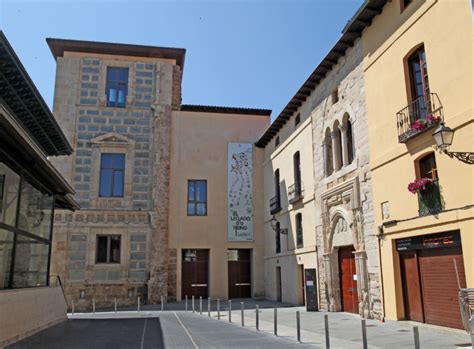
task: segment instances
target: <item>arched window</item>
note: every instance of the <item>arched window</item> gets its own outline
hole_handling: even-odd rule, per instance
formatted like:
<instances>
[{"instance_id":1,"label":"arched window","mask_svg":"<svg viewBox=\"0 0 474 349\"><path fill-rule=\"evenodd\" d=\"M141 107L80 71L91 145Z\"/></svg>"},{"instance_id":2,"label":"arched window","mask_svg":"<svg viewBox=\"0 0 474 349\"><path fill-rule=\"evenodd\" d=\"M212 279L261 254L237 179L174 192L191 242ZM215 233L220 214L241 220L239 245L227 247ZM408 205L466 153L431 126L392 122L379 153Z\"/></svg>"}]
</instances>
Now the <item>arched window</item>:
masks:
<instances>
[{"instance_id":1,"label":"arched window","mask_svg":"<svg viewBox=\"0 0 474 349\"><path fill-rule=\"evenodd\" d=\"M297 248L302 248L303 246L303 232L302 219L302 215L301 213L297 213L295 217L296 232L296 236Z\"/></svg>"},{"instance_id":2,"label":"arched window","mask_svg":"<svg viewBox=\"0 0 474 349\"><path fill-rule=\"evenodd\" d=\"M346 134L347 133L347 145L348 163L351 164L354 158L354 152L353 135L352 124L349 119L346 124L347 126Z\"/></svg>"},{"instance_id":3,"label":"arched window","mask_svg":"<svg viewBox=\"0 0 474 349\"><path fill-rule=\"evenodd\" d=\"M343 155L342 156L343 148L342 141L341 132L339 128L339 121L336 121L333 128L333 133L332 137L334 137L335 141L336 149L333 150L335 159L334 164L334 170L338 170L342 167L342 163Z\"/></svg>"},{"instance_id":4,"label":"arched window","mask_svg":"<svg viewBox=\"0 0 474 349\"><path fill-rule=\"evenodd\" d=\"M325 175L328 176L332 174L333 172L333 161L332 157L333 157L332 143L331 136L331 132L329 128L327 128L325 132L325 135L323 143L323 155L324 163Z\"/></svg>"}]
</instances>

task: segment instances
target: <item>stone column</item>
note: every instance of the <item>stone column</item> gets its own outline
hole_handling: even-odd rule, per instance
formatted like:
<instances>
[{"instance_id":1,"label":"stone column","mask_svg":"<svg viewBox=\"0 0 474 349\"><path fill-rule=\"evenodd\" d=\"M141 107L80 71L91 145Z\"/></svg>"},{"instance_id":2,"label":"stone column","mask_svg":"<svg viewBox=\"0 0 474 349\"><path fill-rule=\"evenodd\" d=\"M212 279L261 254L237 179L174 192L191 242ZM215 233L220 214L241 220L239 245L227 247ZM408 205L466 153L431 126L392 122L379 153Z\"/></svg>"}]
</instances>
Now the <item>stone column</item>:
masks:
<instances>
[{"instance_id":1,"label":"stone column","mask_svg":"<svg viewBox=\"0 0 474 349\"><path fill-rule=\"evenodd\" d=\"M329 176L330 175L329 166L329 158L328 145L326 142L326 140L324 140L323 144L322 142L323 153L323 157L324 167L323 165L324 170L324 174L325 176Z\"/></svg>"},{"instance_id":2,"label":"stone column","mask_svg":"<svg viewBox=\"0 0 474 349\"><path fill-rule=\"evenodd\" d=\"M348 149L347 138L347 126L344 124L340 124L339 127L339 129L341 133L342 143L341 141L342 147L342 155L343 159L342 160L343 166L347 166L349 163Z\"/></svg>"},{"instance_id":3,"label":"stone column","mask_svg":"<svg viewBox=\"0 0 474 349\"><path fill-rule=\"evenodd\" d=\"M371 318L370 309L370 304L368 288L368 277L366 259L366 254L365 250L359 250L354 252L355 260L356 264L357 278L358 298L359 306L359 313L362 317L367 318Z\"/></svg>"},{"instance_id":4,"label":"stone column","mask_svg":"<svg viewBox=\"0 0 474 349\"><path fill-rule=\"evenodd\" d=\"M328 304L328 311L334 312L338 310L337 307L337 301L334 294L333 280L332 259L332 255L330 254L324 254L323 257L325 272L326 285L327 285L326 293Z\"/></svg>"},{"instance_id":5,"label":"stone column","mask_svg":"<svg viewBox=\"0 0 474 349\"><path fill-rule=\"evenodd\" d=\"M333 158L333 167L334 171L336 171L340 168L339 163L338 140L338 136L337 132L333 131L331 133L332 148Z\"/></svg>"}]
</instances>

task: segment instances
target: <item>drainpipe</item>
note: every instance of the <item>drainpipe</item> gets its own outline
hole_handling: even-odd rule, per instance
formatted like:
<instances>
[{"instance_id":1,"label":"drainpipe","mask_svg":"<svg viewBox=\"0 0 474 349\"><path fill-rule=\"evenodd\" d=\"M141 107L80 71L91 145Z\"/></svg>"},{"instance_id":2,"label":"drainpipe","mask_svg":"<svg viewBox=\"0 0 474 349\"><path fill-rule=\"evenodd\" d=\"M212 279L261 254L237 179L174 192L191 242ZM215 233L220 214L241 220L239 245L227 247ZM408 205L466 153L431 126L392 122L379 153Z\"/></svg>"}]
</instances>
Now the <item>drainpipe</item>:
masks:
<instances>
[{"instance_id":1,"label":"drainpipe","mask_svg":"<svg viewBox=\"0 0 474 349\"><path fill-rule=\"evenodd\" d=\"M383 272L382 268L381 247L381 241L383 238L384 230L384 226L382 225L378 227L379 234L377 234L378 242L378 249L379 265L380 283L382 302L382 322L385 322L385 302L384 291Z\"/></svg>"}]
</instances>

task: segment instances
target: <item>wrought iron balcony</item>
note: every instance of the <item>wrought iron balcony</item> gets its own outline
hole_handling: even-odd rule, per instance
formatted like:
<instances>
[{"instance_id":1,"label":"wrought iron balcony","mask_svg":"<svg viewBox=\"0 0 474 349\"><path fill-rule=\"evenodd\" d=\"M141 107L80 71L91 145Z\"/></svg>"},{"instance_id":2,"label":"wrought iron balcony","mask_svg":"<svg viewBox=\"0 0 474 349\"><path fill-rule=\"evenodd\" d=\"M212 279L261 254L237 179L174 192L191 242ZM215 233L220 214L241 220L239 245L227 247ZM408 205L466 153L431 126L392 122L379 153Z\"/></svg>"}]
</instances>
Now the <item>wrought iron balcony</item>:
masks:
<instances>
[{"instance_id":1,"label":"wrought iron balcony","mask_svg":"<svg viewBox=\"0 0 474 349\"><path fill-rule=\"evenodd\" d=\"M270 213L273 214L274 214L280 211L281 209L280 196L276 196L270 199Z\"/></svg>"},{"instance_id":2,"label":"wrought iron balcony","mask_svg":"<svg viewBox=\"0 0 474 349\"><path fill-rule=\"evenodd\" d=\"M399 143L405 143L410 139L436 126L441 122L443 117L442 114L443 109L438 96L435 92L422 96L410 102L407 106L396 113L398 133Z\"/></svg>"},{"instance_id":3,"label":"wrought iron balcony","mask_svg":"<svg viewBox=\"0 0 474 349\"><path fill-rule=\"evenodd\" d=\"M423 216L435 214L441 212L442 210L441 198L438 179L427 185L425 190L418 192L419 212L419 216Z\"/></svg>"},{"instance_id":4,"label":"wrought iron balcony","mask_svg":"<svg viewBox=\"0 0 474 349\"><path fill-rule=\"evenodd\" d=\"M288 187L288 199L291 204L295 203L303 199L304 195L304 189L302 181L301 183L296 183Z\"/></svg>"}]
</instances>

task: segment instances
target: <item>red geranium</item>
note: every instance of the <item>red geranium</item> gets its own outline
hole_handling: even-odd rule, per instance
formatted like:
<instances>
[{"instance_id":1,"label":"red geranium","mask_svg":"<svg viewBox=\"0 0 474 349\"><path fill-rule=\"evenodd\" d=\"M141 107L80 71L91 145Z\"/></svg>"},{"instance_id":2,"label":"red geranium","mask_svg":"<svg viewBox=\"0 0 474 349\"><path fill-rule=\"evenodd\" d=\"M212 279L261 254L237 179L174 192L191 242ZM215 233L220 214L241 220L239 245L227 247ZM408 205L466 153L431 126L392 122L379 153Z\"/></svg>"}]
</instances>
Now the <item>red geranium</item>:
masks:
<instances>
[{"instance_id":1,"label":"red geranium","mask_svg":"<svg viewBox=\"0 0 474 349\"><path fill-rule=\"evenodd\" d=\"M434 180L425 177L424 178L416 179L412 182L408 184L408 189L411 193L415 194L421 191L421 190L425 190L427 185L432 183L433 181Z\"/></svg>"}]
</instances>

